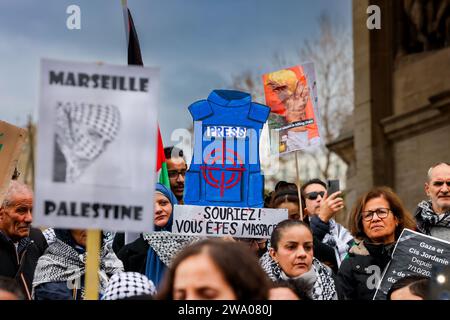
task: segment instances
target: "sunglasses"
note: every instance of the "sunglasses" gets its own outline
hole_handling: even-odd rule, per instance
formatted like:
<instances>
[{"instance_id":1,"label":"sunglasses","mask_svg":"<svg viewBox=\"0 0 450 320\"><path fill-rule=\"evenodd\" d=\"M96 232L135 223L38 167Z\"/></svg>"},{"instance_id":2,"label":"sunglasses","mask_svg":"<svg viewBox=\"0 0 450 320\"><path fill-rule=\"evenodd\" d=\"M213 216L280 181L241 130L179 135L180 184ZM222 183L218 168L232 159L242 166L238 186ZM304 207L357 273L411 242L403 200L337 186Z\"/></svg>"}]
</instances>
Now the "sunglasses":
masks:
<instances>
[{"instance_id":1,"label":"sunglasses","mask_svg":"<svg viewBox=\"0 0 450 320\"><path fill-rule=\"evenodd\" d=\"M310 200L315 200L317 199L319 195L323 198L325 193L324 191L319 191L321 192L311 192L306 194L306 198Z\"/></svg>"}]
</instances>

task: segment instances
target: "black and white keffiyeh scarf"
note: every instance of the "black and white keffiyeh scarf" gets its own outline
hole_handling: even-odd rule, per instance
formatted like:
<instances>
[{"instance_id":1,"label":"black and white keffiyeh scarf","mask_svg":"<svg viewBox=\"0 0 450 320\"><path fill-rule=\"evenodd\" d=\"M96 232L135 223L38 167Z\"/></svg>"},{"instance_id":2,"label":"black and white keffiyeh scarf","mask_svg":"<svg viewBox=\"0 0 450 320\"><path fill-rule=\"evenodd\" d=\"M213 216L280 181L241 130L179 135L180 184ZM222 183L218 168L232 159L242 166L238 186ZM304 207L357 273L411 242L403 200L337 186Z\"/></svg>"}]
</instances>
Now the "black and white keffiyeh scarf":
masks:
<instances>
[{"instance_id":1,"label":"black and white keffiyeh scarf","mask_svg":"<svg viewBox=\"0 0 450 320\"><path fill-rule=\"evenodd\" d=\"M156 290L155 286L152 281L148 279L145 275L137 272L120 272L122 273L117 273L112 276L105 290L101 300L117 300L121 299L137 297L143 295L156 295Z\"/></svg>"},{"instance_id":2,"label":"black and white keffiyeh scarf","mask_svg":"<svg viewBox=\"0 0 450 320\"><path fill-rule=\"evenodd\" d=\"M335 283L332 277L332 273L331 269L323 264L315 258L313 258L312 267L315 272L316 280L313 285L307 293L307 296L313 300L338 300L337 293ZM267 274L271 280L275 282L283 279L283 275L282 271L280 267L270 256L267 251L260 259L260 263L263 269Z\"/></svg>"},{"instance_id":3,"label":"black and white keffiyeh scarf","mask_svg":"<svg viewBox=\"0 0 450 320\"><path fill-rule=\"evenodd\" d=\"M82 290L82 297L84 297L84 284L80 281L85 272L86 253L79 254L74 248L57 238L55 238L46 251L39 259L35 271L35 275L33 281L33 294L36 287L42 284L52 282L60 282L65 281ZM105 288L108 282L108 276L123 271L123 263L118 259L116 255L105 246L103 246L100 255L100 269L99 273L101 294Z\"/></svg>"},{"instance_id":4,"label":"black and white keffiyeh scarf","mask_svg":"<svg viewBox=\"0 0 450 320\"><path fill-rule=\"evenodd\" d=\"M437 215L434 211L432 207L432 203L429 199L428 201L423 201L419 203L415 213L415 217L417 222L417 227L419 231L425 234L430 235L432 227L438 226L450 228L450 211L446 212L442 215Z\"/></svg>"},{"instance_id":5,"label":"black and white keffiyeh scarf","mask_svg":"<svg viewBox=\"0 0 450 320\"><path fill-rule=\"evenodd\" d=\"M203 238L192 236L190 236L172 233L167 231L159 231L152 233L144 233L143 237L153 249L161 260L166 266L170 266L171 262L178 252L188 245L194 242L201 240Z\"/></svg>"}]
</instances>

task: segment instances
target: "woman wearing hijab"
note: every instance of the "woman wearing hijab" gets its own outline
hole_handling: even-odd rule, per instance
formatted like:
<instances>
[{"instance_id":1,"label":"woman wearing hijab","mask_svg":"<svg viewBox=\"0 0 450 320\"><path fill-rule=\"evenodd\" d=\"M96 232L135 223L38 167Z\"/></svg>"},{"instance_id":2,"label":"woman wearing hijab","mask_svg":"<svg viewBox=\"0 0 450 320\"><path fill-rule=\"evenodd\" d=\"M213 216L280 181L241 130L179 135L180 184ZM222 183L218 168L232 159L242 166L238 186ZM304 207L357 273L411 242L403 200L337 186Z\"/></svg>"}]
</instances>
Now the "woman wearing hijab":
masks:
<instances>
[{"instance_id":1,"label":"woman wearing hijab","mask_svg":"<svg viewBox=\"0 0 450 320\"><path fill-rule=\"evenodd\" d=\"M177 200L174 194L168 188L161 184L157 183L154 200L154 233L143 233L138 239L131 243L126 245L118 252L118 256L122 261L124 265L125 271L131 271L138 272L145 275L158 287L169 264L177 252L197 238L171 233L173 221L173 209L175 204L177 204Z\"/></svg>"}]
</instances>

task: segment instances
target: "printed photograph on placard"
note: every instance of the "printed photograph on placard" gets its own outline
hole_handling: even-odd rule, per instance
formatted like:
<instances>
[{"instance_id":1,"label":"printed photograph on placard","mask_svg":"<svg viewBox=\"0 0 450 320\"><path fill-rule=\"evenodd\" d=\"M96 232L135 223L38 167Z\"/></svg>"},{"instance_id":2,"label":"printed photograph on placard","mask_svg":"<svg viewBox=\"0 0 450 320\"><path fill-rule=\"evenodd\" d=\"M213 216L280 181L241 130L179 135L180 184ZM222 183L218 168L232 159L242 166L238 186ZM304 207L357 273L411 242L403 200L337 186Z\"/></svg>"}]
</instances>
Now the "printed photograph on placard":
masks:
<instances>
[{"instance_id":1,"label":"printed photograph on placard","mask_svg":"<svg viewBox=\"0 0 450 320\"><path fill-rule=\"evenodd\" d=\"M287 68L263 75L263 80L266 103L271 109L271 113L268 120L272 153L287 153L298 150L303 150L320 145L321 141L319 129L320 125L320 116L318 108L317 90L313 63L307 63L303 65Z\"/></svg>"},{"instance_id":2,"label":"printed photograph on placard","mask_svg":"<svg viewBox=\"0 0 450 320\"><path fill-rule=\"evenodd\" d=\"M55 112L56 114L54 156L53 181L58 182L67 182L71 183L75 182L84 174L85 170L93 164L106 150L115 141L120 129L121 118L119 108L114 105L86 103L73 101L62 102L58 100Z\"/></svg>"}]
</instances>

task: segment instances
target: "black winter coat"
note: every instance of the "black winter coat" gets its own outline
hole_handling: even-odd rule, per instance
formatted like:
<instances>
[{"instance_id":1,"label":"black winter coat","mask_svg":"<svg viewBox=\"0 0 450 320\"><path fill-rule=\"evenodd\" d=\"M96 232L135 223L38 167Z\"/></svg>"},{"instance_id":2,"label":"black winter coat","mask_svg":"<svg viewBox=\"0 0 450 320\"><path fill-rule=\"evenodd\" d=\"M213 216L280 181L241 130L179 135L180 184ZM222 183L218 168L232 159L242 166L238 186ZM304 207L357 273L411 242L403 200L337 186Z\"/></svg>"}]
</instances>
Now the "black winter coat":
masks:
<instances>
[{"instance_id":1,"label":"black winter coat","mask_svg":"<svg viewBox=\"0 0 450 320\"><path fill-rule=\"evenodd\" d=\"M121 248L117 255L119 259L123 262L125 272L138 272L142 274L145 274L147 255L149 247L148 242L143 239L142 235L133 242L128 244Z\"/></svg>"},{"instance_id":2,"label":"black winter coat","mask_svg":"<svg viewBox=\"0 0 450 320\"><path fill-rule=\"evenodd\" d=\"M334 248L322 242L322 238L317 237L313 232L313 239L314 257L326 265L331 268L335 275L338 271L338 265ZM309 216L305 216L304 222L310 225L310 221Z\"/></svg>"},{"instance_id":3,"label":"black winter coat","mask_svg":"<svg viewBox=\"0 0 450 320\"><path fill-rule=\"evenodd\" d=\"M336 255L334 250L335 249L330 246L326 244L325 244L315 236L313 236L313 239L314 257L331 268L335 274L337 273L338 269L338 265L336 259Z\"/></svg>"},{"instance_id":4,"label":"black winter coat","mask_svg":"<svg viewBox=\"0 0 450 320\"><path fill-rule=\"evenodd\" d=\"M14 243L10 240L0 231L0 275L5 277L14 278L21 288L26 299L31 299L32 283L34 276L34 272L39 258L48 246L44 236L39 229L31 228L30 231L30 236L22 239L19 243L19 253L17 253Z\"/></svg>"},{"instance_id":5,"label":"black winter coat","mask_svg":"<svg viewBox=\"0 0 450 320\"><path fill-rule=\"evenodd\" d=\"M339 299L356 300L372 300L376 290L376 286L385 268L390 261L392 252L394 248L394 244L385 245L381 244L372 244L362 241L350 249L347 258L343 260L337 275L337 282L338 292L340 295Z\"/></svg>"}]
</instances>

